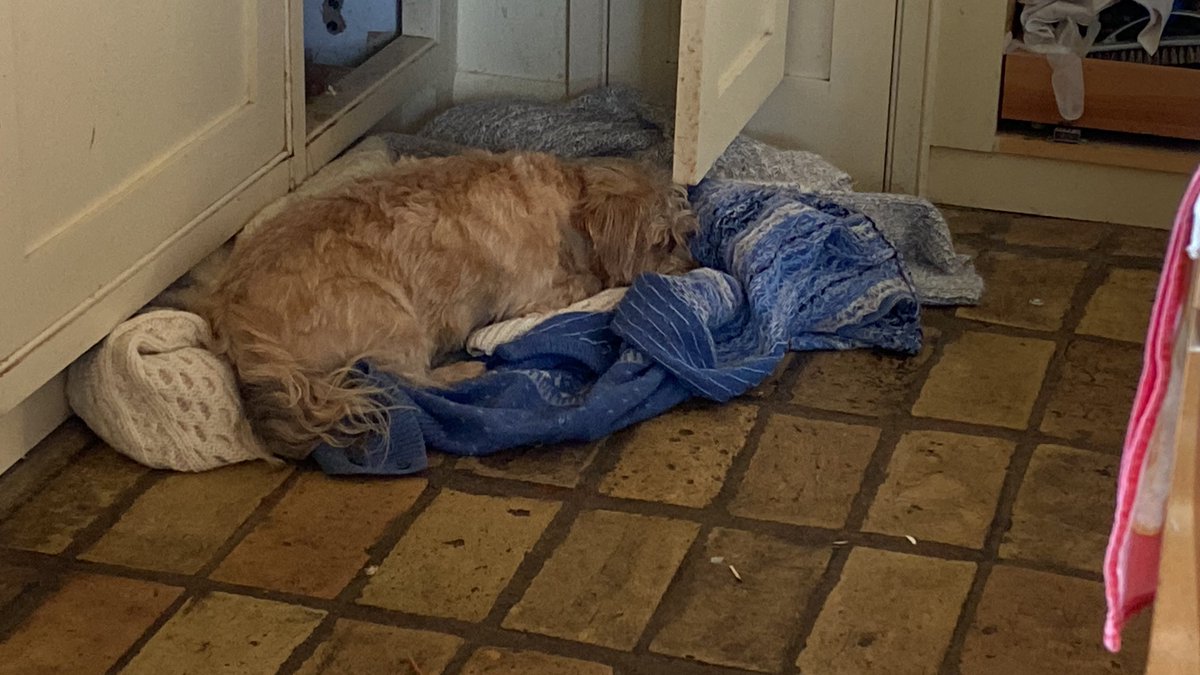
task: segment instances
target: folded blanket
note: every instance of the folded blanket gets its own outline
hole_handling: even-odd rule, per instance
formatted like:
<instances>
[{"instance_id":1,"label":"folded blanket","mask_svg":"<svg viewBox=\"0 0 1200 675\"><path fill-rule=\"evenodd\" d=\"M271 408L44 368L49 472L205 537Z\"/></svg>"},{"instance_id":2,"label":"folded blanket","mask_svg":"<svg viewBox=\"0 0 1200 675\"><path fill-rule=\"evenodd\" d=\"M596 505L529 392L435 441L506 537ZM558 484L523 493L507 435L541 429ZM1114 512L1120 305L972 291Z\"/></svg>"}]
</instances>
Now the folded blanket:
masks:
<instances>
[{"instance_id":1,"label":"folded blanket","mask_svg":"<svg viewBox=\"0 0 1200 675\"><path fill-rule=\"evenodd\" d=\"M498 346L488 360L489 374L448 390L418 390L364 363L359 366L371 381L388 392L385 402L392 408L390 434L352 449L321 447L313 457L329 473L405 474L425 469L427 446L459 455L481 455L521 446L596 439L663 412L694 396L724 402L749 390L770 376L788 350L878 347L914 354L920 347L919 301L894 249L869 218L826 199L794 189L709 180L692 190L691 198L702 227L691 248L705 268L680 277L646 275L636 280L612 312L569 312L545 320L515 340Z\"/></svg>"}]
</instances>

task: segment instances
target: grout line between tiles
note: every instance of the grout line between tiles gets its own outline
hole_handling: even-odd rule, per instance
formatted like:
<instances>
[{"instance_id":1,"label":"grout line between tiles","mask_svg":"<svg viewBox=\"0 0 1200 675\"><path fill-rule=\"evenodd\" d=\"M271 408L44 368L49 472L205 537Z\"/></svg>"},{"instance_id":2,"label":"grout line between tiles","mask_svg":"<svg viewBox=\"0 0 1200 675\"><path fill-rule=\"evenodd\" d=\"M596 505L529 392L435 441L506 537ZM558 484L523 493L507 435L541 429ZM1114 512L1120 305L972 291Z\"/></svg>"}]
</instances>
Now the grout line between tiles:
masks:
<instances>
[{"instance_id":1,"label":"grout line between tiles","mask_svg":"<svg viewBox=\"0 0 1200 675\"><path fill-rule=\"evenodd\" d=\"M1004 536L1011 526L1012 513L1025 474L1040 439L1033 430L1040 428L1055 387L1061 380L1066 364L1066 349L1076 337L1073 332L1081 320L1086 308L1086 301L1103 282L1105 270L1101 262L1091 261L1076 287L1067 311L1063 317L1061 330L1056 334L1055 350L1046 368L1037 397L1031 410L1025 432L1019 435L1007 469L992 521L982 550L984 559L978 566L939 669L939 675L953 675L958 673L968 631L975 618L988 580L997 561Z\"/></svg>"},{"instance_id":2,"label":"grout line between tiles","mask_svg":"<svg viewBox=\"0 0 1200 675\"><path fill-rule=\"evenodd\" d=\"M10 467L0 477L0 493L5 493L5 499L0 502L0 524L14 516L16 512L51 482L60 476L74 460L84 453L103 445L103 441L92 434L89 429L73 429L69 432L65 431L68 426L75 427L84 426L82 422L76 418L69 418L29 452L56 453L60 451L43 445L53 444L58 436L64 433L85 433L90 436L77 447L61 456L54 454L40 458L31 458L28 454ZM10 498L7 493L17 492L18 497ZM35 466L49 462L50 466ZM23 476L27 472L35 472L30 476Z\"/></svg>"},{"instance_id":3,"label":"grout line between tiles","mask_svg":"<svg viewBox=\"0 0 1200 675\"><path fill-rule=\"evenodd\" d=\"M474 641L473 637L466 637L456 650L447 664L443 671L443 675L458 675L461 671L474 652L482 646Z\"/></svg>"},{"instance_id":4,"label":"grout line between tiles","mask_svg":"<svg viewBox=\"0 0 1200 675\"><path fill-rule=\"evenodd\" d=\"M36 581L1 608L5 611L0 612L0 641L6 640L26 619L60 589L64 580L59 576L49 572L40 566L36 566L37 574Z\"/></svg>"},{"instance_id":5,"label":"grout line between tiles","mask_svg":"<svg viewBox=\"0 0 1200 675\"><path fill-rule=\"evenodd\" d=\"M307 660L313 656L318 648L331 636L337 622L341 617L339 612L331 611L325 615L317 626L300 644L295 647L277 671L276 675L291 675L301 668Z\"/></svg>"},{"instance_id":6,"label":"grout line between tiles","mask_svg":"<svg viewBox=\"0 0 1200 675\"><path fill-rule=\"evenodd\" d=\"M567 538L581 510L577 500L564 501L533 546L523 559L505 586L497 596L487 616L478 624L499 628L511 609L522 599L535 578L541 571L554 553Z\"/></svg>"},{"instance_id":7,"label":"grout line between tiles","mask_svg":"<svg viewBox=\"0 0 1200 675\"><path fill-rule=\"evenodd\" d=\"M367 550L367 560L348 584L335 598L337 602L354 604L371 578L366 572L369 567L381 565L415 521L419 518L442 491L441 480L435 480L435 476L430 476L424 489L409 508L400 513L387 524L377 539Z\"/></svg>"},{"instance_id":8,"label":"grout line between tiles","mask_svg":"<svg viewBox=\"0 0 1200 675\"><path fill-rule=\"evenodd\" d=\"M288 476L268 494L262 498L256 507L213 553L194 575L206 578L216 570L233 549L237 547L245 537L267 518L270 513L289 492L304 472L294 467Z\"/></svg>"},{"instance_id":9,"label":"grout line between tiles","mask_svg":"<svg viewBox=\"0 0 1200 675\"><path fill-rule=\"evenodd\" d=\"M799 656L804 650L830 595L839 582L853 546L848 545L834 548L819 581L806 599L804 608L796 625L797 629L793 638L784 651L780 672L783 675L792 675L800 672L797 663Z\"/></svg>"},{"instance_id":10,"label":"grout line between tiles","mask_svg":"<svg viewBox=\"0 0 1200 675\"><path fill-rule=\"evenodd\" d=\"M754 458L758 454L763 437L773 415L770 406L764 402L757 407L754 421L741 448L735 453L718 492L703 510L713 513L729 513Z\"/></svg>"},{"instance_id":11,"label":"grout line between tiles","mask_svg":"<svg viewBox=\"0 0 1200 675\"><path fill-rule=\"evenodd\" d=\"M60 555L69 558L77 557L96 544L144 493L167 476L166 472L150 471L136 480L128 487L103 511L85 527L75 534L71 543Z\"/></svg>"},{"instance_id":12,"label":"grout line between tiles","mask_svg":"<svg viewBox=\"0 0 1200 675\"><path fill-rule=\"evenodd\" d=\"M698 564L702 564L708 541L715 527L709 524L701 524L694 538L682 557L636 643L631 652L636 655L645 655L654 654L650 647L659 633L668 625L671 620L680 616L686 605L686 599L678 589L685 587L688 577Z\"/></svg>"},{"instance_id":13,"label":"grout line between tiles","mask_svg":"<svg viewBox=\"0 0 1200 675\"><path fill-rule=\"evenodd\" d=\"M142 633L122 654L107 671L107 675L115 675L125 668L153 638L164 625L175 616L180 609L188 603L204 594L190 589L184 589L176 600L169 605Z\"/></svg>"},{"instance_id":14,"label":"grout line between tiles","mask_svg":"<svg viewBox=\"0 0 1200 675\"><path fill-rule=\"evenodd\" d=\"M798 661L812 633L830 595L841 580L841 576L853 548L870 536L860 531L880 487L886 479L888 466L900 440L907 431L899 422L910 417L909 413L918 398L929 375L943 357L945 347L954 337L953 331L941 330L938 341L929 357L913 375L897 408L879 426L881 433L871 457L860 480L858 490L852 501L843 526L837 535L848 544L834 549L821 580L810 596L800 619L795 637L785 650L781 673L799 673Z\"/></svg>"}]
</instances>

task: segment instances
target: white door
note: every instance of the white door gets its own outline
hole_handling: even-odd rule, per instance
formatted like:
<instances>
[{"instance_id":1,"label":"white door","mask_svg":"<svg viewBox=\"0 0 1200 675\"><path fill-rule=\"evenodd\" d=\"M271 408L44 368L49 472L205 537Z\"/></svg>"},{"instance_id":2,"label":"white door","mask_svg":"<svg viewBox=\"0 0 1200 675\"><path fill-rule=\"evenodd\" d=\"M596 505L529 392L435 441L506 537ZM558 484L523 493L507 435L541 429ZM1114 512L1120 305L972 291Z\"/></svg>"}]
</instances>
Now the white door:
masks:
<instances>
[{"instance_id":1,"label":"white door","mask_svg":"<svg viewBox=\"0 0 1200 675\"><path fill-rule=\"evenodd\" d=\"M883 190L889 138L889 123L898 1L894 0L849 1L845 0L791 0L788 21L788 39L783 80L746 126L747 134L784 147L794 147L814 151L853 176L857 190Z\"/></svg>"},{"instance_id":2,"label":"white door","mask_svg":"<svg viewBox=\"0 0 1200 675\"><path fill-rule=\"evenodd\" d=\"M781 81L784 71L787 37L788 3L784 0L682 0L680 13L673 172L676 183L691 184L698 182Z\"/></svg>"},{"instance_id":3,"label":"white door","mask_svg":"<svg viewBox=\"0 0 1200 675\"><path fill-rule=\"evenodd\" d=\"M741 131L776 145L815 151L853 176L858 189L882 189L885 172L897 7L896 0L862 2L824 0L680 0L680 13L674 174L677 181L691 184L699 180L727 145ZM663 30L643 30L647 36Z\"/></svg>"},{"instance_id":4,"label":"white door","mask_svg":"<svg viewBox=\"0 0 1200 675\"><path fill-rule=\"evenodd\" d=\"M279 0L112 2L27 2L0 0L0 376L19 362L32 345L61 328L61 319L248 179L284 156L287 106L287 3ZM0 412L15 403L0 384Z\"/></svg>"}]
</instances>

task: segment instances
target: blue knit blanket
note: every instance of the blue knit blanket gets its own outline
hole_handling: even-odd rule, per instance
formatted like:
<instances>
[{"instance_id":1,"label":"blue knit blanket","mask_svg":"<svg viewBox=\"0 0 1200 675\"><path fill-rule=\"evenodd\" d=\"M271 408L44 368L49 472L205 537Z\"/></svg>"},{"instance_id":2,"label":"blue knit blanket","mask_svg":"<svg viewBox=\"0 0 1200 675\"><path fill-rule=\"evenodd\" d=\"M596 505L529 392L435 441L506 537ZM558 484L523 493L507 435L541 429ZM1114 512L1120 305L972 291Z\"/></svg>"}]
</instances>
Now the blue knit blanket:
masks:
<instances>
[{"instance_id":1,"label":"blue knit blanket","mask_svg":"<svg viewBox=\"0 0 1200 675\"><path fill-rule=\"evenodd\" d=\"M427 468L427 447L458 455L483 455L514 447L593 440L662 413L694 396L725 402L759 385L775 370L788 350L876 348L915 354L921 345L918 297L893 248L868 217L817 196L784 187L711 180L692 188L690 197L701 226L690 247L703 268L679 277L648 275L638 278L613 312L573 313L553 317L487 358L488 374L448 390L414 389L396 377L360 363L366 377L389 393L390 434L351 448L320 447L313 456L325 472L339 474L407 474Z\"/></svg>"}]
</instances>

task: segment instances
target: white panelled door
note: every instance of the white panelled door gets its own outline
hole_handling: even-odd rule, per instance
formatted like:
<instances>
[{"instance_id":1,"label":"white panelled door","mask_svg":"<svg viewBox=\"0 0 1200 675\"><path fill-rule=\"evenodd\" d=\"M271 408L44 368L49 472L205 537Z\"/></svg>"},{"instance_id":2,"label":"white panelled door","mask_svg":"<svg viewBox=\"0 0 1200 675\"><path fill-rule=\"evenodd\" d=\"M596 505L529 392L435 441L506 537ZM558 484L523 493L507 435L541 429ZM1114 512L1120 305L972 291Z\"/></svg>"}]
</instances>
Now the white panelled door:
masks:
<instances>
[{"instance_id":1,"label":"white panelled door","mask_svg":"<svg viewBox=\"0 0 1200 675\"><path fill-rule=\"evenodd\" d=\"M675 182L692 185L702 178L714 161L742 129L780 82L783 76L786 50L788 6L787 0L682 0L681 4L673 170Z\"/></svg>"},{"instance_id":2,"label":"white panelled door","mask_svg":"<svg viewBox=\"0 0 1200 675\"><path fill-rule=\"evenodd\" d=\"M27 2L0 0L0 414L18 403L21 393L2 378L43 338L61 329L74 313L139 264L153 264L151 254L220 200L265 168L286 158L288 4L279 0L112 2Z\"/></svg>"},{"instance_id":3,"label":"white panelled door","mask_svg":"<svg viewBox=\"0 0 1200 675\"><path fill-rule=\"evenodd\" d=\"M883 189L888 141L894 45L898 3L893 0L790 0L784 78L746 127L748 134L785 147L796 147L815 152L852 175L858 190Z\"/></svg>"},{"instance_id":4,"label":"white panelled door","mask_svg":"<svg viewBox=\"0 0 1200 675\"><path fill-rule=\"evenodd\" d=\"M674 172L677 183L697 182L736 135L742 131L777 145L814 151L850 173L859 189L882 189L888 142L894 43L898 3L894 0L864 1L838 0L680 0L680 23Z\"/></svg>"}]
</instances>

